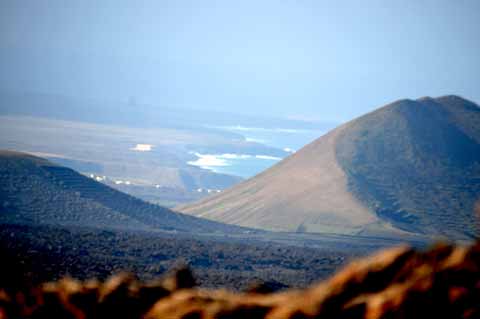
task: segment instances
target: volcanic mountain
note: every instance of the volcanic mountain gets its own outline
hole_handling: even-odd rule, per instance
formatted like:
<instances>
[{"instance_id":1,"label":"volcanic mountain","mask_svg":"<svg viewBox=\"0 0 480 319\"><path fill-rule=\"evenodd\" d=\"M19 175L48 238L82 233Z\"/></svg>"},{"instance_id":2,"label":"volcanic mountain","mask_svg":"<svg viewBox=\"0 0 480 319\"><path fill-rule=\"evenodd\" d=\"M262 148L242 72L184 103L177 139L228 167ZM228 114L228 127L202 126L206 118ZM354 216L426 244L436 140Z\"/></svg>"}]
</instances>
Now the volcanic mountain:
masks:
<instances>
[{"instance_id":1,"label":"volcanic mountain","mask_svg":"<svg viewBox=\"0 0 480 319\"><path fill-rule=\"evenodd\" d=\"M236 232L243 231L240 227L227 225L174 212L166 208L146 202L108 187L76 172L71 169L54 164L44 159L22 153L10 151L0 151L0 224L72 226L119 229L128 230L154 230L196 232Z\"/></svg>"},{"instance_id":2,"label":"volcanic mountain","mask_svg":"<svg viewBox=\"0 0 480 319\"><path fill-rule=\"evenodd\" d=\"M179 207L180 211L197 216L233 224L279 231L320 232L347 234L380 235L406 232L454 238L473 238L479 234L479 224L473 211L475 204L480 198L480 107L474 103L457 96L445 96L437 98L426 97L415 100L400 100L385 106L336 128L266 171L220 194L187 206Z\"/></svg>"}]
</instances>

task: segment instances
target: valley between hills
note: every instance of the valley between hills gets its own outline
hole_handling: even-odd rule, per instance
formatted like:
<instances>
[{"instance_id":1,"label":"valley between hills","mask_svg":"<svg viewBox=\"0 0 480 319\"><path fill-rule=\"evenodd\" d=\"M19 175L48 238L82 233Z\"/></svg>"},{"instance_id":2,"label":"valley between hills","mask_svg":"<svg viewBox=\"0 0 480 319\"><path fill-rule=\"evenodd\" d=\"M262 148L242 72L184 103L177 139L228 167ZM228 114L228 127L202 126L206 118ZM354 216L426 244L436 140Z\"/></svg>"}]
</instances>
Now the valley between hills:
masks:
<instances>
[{"instance_id":1,"label":"valley between hills","mask_svg":"<svg viewBox=\"0 0 480 319\"><path fill-rule=\"evenodd\" d=\"M278 233L225 224L178 213L166 208L137 199L67 168L38 157L23 153L8 151L0 151L0 253L8 263L4 265L14 269L19 282L39 283L67 276L85 279L93 277L101 279L122 271L129 271L144 280L152 279L175 267L186 265L194 268L200 282L204 287L227 287L238 291L259 282L269 282L278 285L278 289L289 287L304 287L331 274L354 257L362 256L376 250L406 241L418 247L425 246L425 238L420 236L398 237L393 236L371 237L300 233Z\"/></svg>"},{"instance_id":2,"label":"valley between hills","mask_svg":"<svg viewBox=\"0 0 480 319\"><path fill-rule=\"evenodd\" d=\"M266 282L276 289L291 287L305 287L332 274L349 261L379 249L405 243L421 248L438 239L469 243L479 232L474 207L480 193L480 148L479 144L480 110L478 105L456 96L447 97L397 101L336 128L259 175L238 184L223 192L172 210L134 197L52 161L26 153L5 150L0 152L0 234L1 252L25 282L38 283L67 276L85 279L92 277L104 278L121 271L130 271L145 280L152 279L170 269L185 265L192 267L203 287L227 287L234 290L242 290L255 283Z\"/></svg>"}]
</instances>

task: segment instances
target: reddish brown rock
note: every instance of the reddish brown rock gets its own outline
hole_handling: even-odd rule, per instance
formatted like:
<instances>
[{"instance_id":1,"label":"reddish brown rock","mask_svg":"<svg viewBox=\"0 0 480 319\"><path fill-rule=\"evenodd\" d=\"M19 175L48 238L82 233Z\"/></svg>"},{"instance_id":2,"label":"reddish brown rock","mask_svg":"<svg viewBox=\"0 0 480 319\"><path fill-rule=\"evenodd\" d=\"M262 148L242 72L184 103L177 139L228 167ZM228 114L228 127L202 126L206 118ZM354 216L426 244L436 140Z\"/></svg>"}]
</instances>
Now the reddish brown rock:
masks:
<instances>
[{"instance_id":1,"label":"reddish brown rock","mask_svg":"<svg viewBox=\"0 0 480 319\"><path fill-rule=\"evenodd\" d=\"M480 243L469 247L439 245L426 252L417 252L407 247L394 248L352 263L330 279L304 290L290 290L271 294L250 292L238 294L222 290L207 290L191 288L194 283L193 277L184 268L166 279L154 283L142 284L127 275L118 275L102 283L95 281L80 282L70 279L64 279L54 283L48 283L28 293L22 292L13 293L0 289L0 319L11 318L72 318L76 319L103 318L187 319L240 318L294 319L307 318L366 318L370 319L385 318L480 318Z\"/></svg>"}]
</instances>

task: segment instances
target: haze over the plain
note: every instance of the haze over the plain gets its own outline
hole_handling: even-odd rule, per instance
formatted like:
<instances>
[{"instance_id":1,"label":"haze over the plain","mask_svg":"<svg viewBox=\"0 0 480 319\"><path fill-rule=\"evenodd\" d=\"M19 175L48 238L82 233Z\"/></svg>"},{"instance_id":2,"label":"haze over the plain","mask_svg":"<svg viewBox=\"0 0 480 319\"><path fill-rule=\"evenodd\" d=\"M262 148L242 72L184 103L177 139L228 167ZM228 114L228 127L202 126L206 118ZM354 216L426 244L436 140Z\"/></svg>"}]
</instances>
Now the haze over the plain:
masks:
<instances>
[{"instance_id":1,"label":"haze over the plain","mask_svg":"<svg viewBox=\"0 0 480 319\"><path fill-rule=\"evenodd\" d=\"M478 87L480 68L480 1L370 1L366 3L359 1L326 2L322 1L147 1L140 3L128 1L43 1L3 0L0 7L0 89L60 94L64 95L162 106L229 111L257 115L272 115L311 120L345 121L396 99L457 94L474 101L480 101Z\"/></svg>"}]
</instances>

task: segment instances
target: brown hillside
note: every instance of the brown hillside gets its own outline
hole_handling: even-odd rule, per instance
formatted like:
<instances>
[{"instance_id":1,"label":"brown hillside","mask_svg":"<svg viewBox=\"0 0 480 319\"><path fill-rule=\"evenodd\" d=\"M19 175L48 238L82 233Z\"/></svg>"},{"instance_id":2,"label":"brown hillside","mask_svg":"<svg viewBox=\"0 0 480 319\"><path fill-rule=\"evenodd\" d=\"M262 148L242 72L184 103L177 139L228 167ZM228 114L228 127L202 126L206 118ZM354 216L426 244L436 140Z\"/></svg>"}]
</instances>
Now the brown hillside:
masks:
<instances>
[{"instance_id":1,"label":"brown hillside","mask_svg":"<svg viewBox=\"0 0 480 319\"><path fill-rule=\"evenodd\" d=\"M344 233L350 234L358 232L368 225L374 225L378 223L378 218L372 213L348 191L348 182L347 177L337 162L335 154L335 148L337 137L344 127L339 127L268 170L218 195L204 199L200 202L177 208L182 212L205 218L222 221L227 223L279 231L298 231Z\"/></svg>"}]
</instances>

